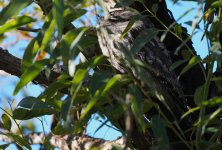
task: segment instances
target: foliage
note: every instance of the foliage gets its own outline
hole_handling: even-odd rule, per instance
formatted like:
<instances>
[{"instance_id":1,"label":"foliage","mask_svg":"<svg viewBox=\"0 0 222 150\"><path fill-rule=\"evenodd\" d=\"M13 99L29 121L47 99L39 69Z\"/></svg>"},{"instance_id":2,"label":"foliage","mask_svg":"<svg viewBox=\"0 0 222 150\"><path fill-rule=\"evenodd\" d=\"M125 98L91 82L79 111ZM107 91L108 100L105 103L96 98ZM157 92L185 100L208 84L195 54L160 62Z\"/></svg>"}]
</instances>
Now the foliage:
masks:
<instances>
[{"instance_id":1,"label":"foliage","mask_svg":"<svg viewBox=\"0 0 222 150\"><path fill-rule=\"evenodd\" d=\"M199 111L199 116L190 129L196 136L194 141L190 141L183 136L186 132L169 120L150 94L151 91L146 91L143 85L152 85L152 78L148 76L144 76L142 67L152 71L152 67L138 60L134 59L134 55L146 44L157 35L160 31L154 28L147 29L137 37L132 46L131 53L127 50L124 54L127 61L137 69L138 77L137 79L130 71L124 74L117 71L110 65L107 58L96 51L98 45L98 41L96 33L97 29L91 26L77 27L70 28L72 22L86 14L86 7L94 7L96 3L103 8L103 1L90 1L52 0L51 6L43 0L36 1L35 8L40 6L41 10L45 15L42 19L43 25L37 29L35 34L32 38L25 50L22 61L21 66L22 75L14 90L15 95L25 86L36 78L42 71L49 78L55 66L62 71L59 77L54 81L37 97L27 97L21 100L17 107L13 110L12 115L6 113L2 115L2 120L5 129L10 132L6 134L0 131L0 133L5 135L15 140L18 145L27 149L32 149L25 138L17 135L11 132L11 121L24 120L46 115L60 115L60 120L57 125L52 131L55 134L82 133L91 116L96 113L103 117L107 117L109 121L119 129L124 135L128 134L128 130L132 130L130 123L127 123L127 119L135 118L138 132L144 133L148 130L153 130L154 136L157 142L153 144L153 148L166 149L170 149L169 138L165 128L171 128L183 143L191 149L202 149L205 144L204 149L217 149L221 144L217 142L221 135L221 123L220 118L221 110L221 96L210 97L210 86L214 82L219 90L222 87L221 82L222 79L220 75L213 75L216 73L221 74L221 64L222 56L221 52L222 36L221 28L222 24L222 0L206 0L204 14L198 22L204 21L206 26L204 32L209 44L209 54L203 59L198 56L194 56L190 59L188 64L184 67L179 76L190 70L194 65L202 63L206 65L206 80L205 84L195 90L194 100L197 106L190 109L181 116L181 120L188 117L194 112ZM9 3L0 13L0 36L3 38L6 33L23 27L29 29L34 28L36 23L40 18L34 18L20 12L34 2L30 0L18 1L16 0ZM181 27L177 25L165 28L164 32L170 32L181 40ZM154 108L158 111L158 115L153 116L150 121L145 121L144 115ZM133 19L120 36L121 40L129 32L134 23ZM119 0L118 6L122 7L130 5L134 2L130 1ZM170 66L172 71L183 63L179 61ZM209 133L209 141L204 141L203 136ZM78 60L80 55L84 56L84 60L81 59L78 64L74 63ZM211 112L206 112L210 107L214 107ZM2 149L9 145L0 145ZM98 15L101 10L97 10L96 15ZM187 42L181 42L181 47ZM155 19L155 13L151 13ZM126 123L120 122L125 119ZM174 27L174 31L169 29ZM162 103L165 104L164 97Z\"/></svg>"}]
</instances>

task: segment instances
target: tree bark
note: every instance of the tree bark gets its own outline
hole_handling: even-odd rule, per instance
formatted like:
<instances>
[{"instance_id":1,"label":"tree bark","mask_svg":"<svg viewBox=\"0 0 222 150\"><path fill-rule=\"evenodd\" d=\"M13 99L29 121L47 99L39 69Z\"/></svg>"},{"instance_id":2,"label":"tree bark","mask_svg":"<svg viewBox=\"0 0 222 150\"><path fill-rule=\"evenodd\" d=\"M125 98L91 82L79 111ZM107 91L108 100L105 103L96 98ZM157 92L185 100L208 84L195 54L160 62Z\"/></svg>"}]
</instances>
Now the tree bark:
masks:
<instances>
[{"instance_id":1,"label":"tree bark","mask_svg":"<svg viewBox=\"0 0 222 150\"><path fill-rule=\"evenodd\" d=\"M112 141L108 141L101 139L95 138L85 135L63 135L65 136L59 135L46 135L50 137L49 139L49 143L51 146L59 148L61 150L89 150L93 148L96 148L102 150L111 150L114 146L124 148L125 146L125 140L123 137L119 137L118 139ZM43 145L44 143L45 136L42 132L40 133L36 133L28 134L24 136L27 141L31 144L33 145L34 144ZM0 135L0 141L12 144L16 144L16 141L4 135ZM125 149L128 150L130 150L130 148Z\"/></svg>"}]
</instances>

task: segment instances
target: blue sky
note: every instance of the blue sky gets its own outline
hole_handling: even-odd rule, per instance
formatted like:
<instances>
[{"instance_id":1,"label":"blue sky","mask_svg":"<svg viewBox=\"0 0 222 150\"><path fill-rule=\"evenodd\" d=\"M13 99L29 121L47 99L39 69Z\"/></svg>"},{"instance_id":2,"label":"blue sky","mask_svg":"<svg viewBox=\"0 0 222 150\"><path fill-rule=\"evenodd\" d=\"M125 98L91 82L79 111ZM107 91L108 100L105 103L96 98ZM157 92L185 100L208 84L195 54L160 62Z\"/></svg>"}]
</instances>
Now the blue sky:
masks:
<instances>
[{"instance_id":1,"label":"blue sky","mask_svg":"<svg viewBox=\"0 0 222 150\"><path fill-rule=\"evenodd\" d=\"M14 87L15 83L18 82L18 77L4 76L5 77L0 77L0 87L5 87L0 89L0 106L3 107L3 103L6 104L4 100L19 100L23 97L24 93L29 93L33 96L38 96L38 95L42 90L42 89L35 85L31 84L27 85L23 92L19 93L17 96L13 97L12 94ZM102 124L97 120L92 118L88 127L87 128L87 133L92 136L109 140L112 140L122 135L118 132L108 127L104 127L97 132L95 133L94 134L95 130ZM176 19L180 17L187 10L193 7L193 8L197 8L197 3L195 2L183 2L182 1L180 5L176 4L174 6L170 0L167 0L168 7L172 12L175 18ZM203 33L197 30L199 32L193 36L192 40L194 44L195 49L197 52L201 57L205 57L207 54L207 44L205 39L201 42L200 40L202 36ZM9 49L10 53L11 53L21 58L22 54L22 52L27 43L25 41L21 41L15 45L10 46ZM197 9L195 9L192 11L186 16L179 21L182 25L188 28L189 33L191 33L192 32L191 27L184 24L184 22L193 20L197 12ZM45 119L47 120L46 127L49 128L49 125L50 119ZM41 127L39 124L38 130L41 131ZM199 26L203 29L203 24ZM105 121L100 118L99 120L101 121ZM98 117L94 116L94 117L98 119ZM11 146L9 149L13 149ZM38 122L37 120L34 121Z\"/></svg>"}]
</instances>

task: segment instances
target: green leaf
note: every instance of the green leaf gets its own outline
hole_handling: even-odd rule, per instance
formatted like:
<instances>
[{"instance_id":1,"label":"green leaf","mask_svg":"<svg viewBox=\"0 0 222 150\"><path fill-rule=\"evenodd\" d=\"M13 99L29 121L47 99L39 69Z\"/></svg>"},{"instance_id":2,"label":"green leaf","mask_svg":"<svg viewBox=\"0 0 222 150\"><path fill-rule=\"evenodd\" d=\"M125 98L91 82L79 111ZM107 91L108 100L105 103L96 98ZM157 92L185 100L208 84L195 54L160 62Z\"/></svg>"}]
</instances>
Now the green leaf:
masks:
<instances>
[{"instance_id":1,"label":"green leaf","mask_svg":"<svg viewBox=\"0 0 222 150\"><path fill-rule=\"evenodd\" d=\"M61 53L64 65L67 66L68 66L68 62L70 58L71 51L76 45L82 36L84 31L86 31L86 28L77 28L79 29L74 29L66 33L63 37L61 43ZM75 44L74 42L75 40Z\"/></svg>"},{"instance_id":2,"label":"green leaf","mask_svg":"<svg viewBox=\"0 0 222 150\"><path fill-rule=\"evenodd\" d=\"M156 137L160 148L160 150L170 150L169 139L168 139L165 127L165 124L163 120L158 116L154 116L153 118L152 116L151 122L151 126L154 133L155 139Z\"/></svg>"},{"instance_id":3,"label":"green leaf","mask_svg":"<svg viewBox=\"0 0 222 150\"><path fill-rule=\"evenodd\" d=\"M45 150L54 150L54 148L50 143L50 139L51 139L53 135L52 134L48 134L45 138L43 143L44 147Z\"/></svg>"},{"instance_id":4,"label":"green leaf","mask_svg":"<svg viewBox=\"0 0 222 150\"><path fill-rule=\"evenodd\" d=\"M145 29L142 31L141 32L136 38L133 43L133 45L131 49L131 52L134 54L141 50L142 48L158 34L159 30L158 30L155 28L147 28L149 29Z\"/></svg>"},{"instance_id":5,"label":"green leaf","mask_svg":"<svg viewBox=\"0 0 222 150\"><path fill-rule=\"evenodd\" d=\"M23 58L21 64L21 69L24 74L24 72L25 70L30 67L33 61L35 55L39 48L39 46L36 38L33 38L29 43L25 50L25 52L23 56Z\"/></svg>"},{"instance_id":6,"label":"green leaf","mask_svg":"<svg viewBox=\"0 0 222 150\"><path fill-rule=\"evenodd\" d=\"M134 3L135 0L117 0L116 6L114 7L125 7L130 5Z\"/></svg>"},{"instance_id":7,"label":"green leaf","mask_svg":"<svg viewBox=\"0 0 222 150\"><path fill-rule=\"evenodd\" d=\"M98 43L98 40L97 35L93 34L91 34L89 30L88 31L87 30L85 34L83 39L82 37L80 41L79 40L79 45L84 49L89 48L93 46Z\"/></svg>"},{"instance_id":8,"label":"green leaf","mask_svg":"<svg viewBox=\"0 0 222 150\"><path fill-rule=\"evenodd\" d=\"M71 83L71 82L67 80L63 79L58 79L58 80L49 85L47 89L41 94L41 97L46 97L46 101L50 99L52 96L56 94L56 92L72 84Z\"/></svg>"},{"instance_id":9,"label":"green leaf","mask_svg":"<svg viewBox=\"0 0 222 150\"><path fill-rule=\"evenodd\" d=\"M29 143L26 139L24 139L21 137L12 133L7 133L6 135L14 140L15 140L16 143L20 146L29 150L31 150L32 149Z\"/></svg>"},{"instance_id":10,"label":"green leaf","mask_svg":"<svg viewBox=\"0 0 222 150\"><path fill-rule=\"evenodd\" d=\"M45 68L43 67L49 63L49 60L48 59L44 59L39 61L38 61L31 65L21 76L20 80L17 84L13 93L15 95L27 84L31 81L35 79L34 78Z\"/></svg>"},{"instance_id":11,"label":"green leaf","mask_svg":"<svg viewBox=\"0 0 222 150\"><path fill-rule=\"evenodd\" d=\"M206 101L204 101L203 100L202 105L209 106L219 106L222 102L222 97L214 97L216 98L212 98Z\"/></svg>"},{"instance_id":12,"label":"green leaf","mask_svg":"<svg viewBox=\"0 0 222 150\"><path fill-rule=\"evenodd\" d=\"M54 32L55 26L56 24L54 23L56 23L54 19L50 22L50 24L48 28L45 33L42 41L40 50L44 50L45 52L45 49L50 42L50 41L52 38Z\"/></svg>"},{"instance_id":13,"label":"green leaf","mask_svg":"<svg viewBox=\"0 0 222 150\"><path fill-rule=\"evenodd\" d=\"M55 20L57 26L58 32L59 37L61 37L63 33L64 19L63 15L64 9L64 4L63 0L53 0L53 6L52 11L53 17Z\"/></svg>"},{"instance_id":14,"label":"green leaf","mask_svg":"<svg viewBox=\"0 0 222 150\"><path fill-rule=\"evenodd\" d=\"M19 27L27 24L33 22L37 21L36 20L28 16L20 16L18 17L14 18L16 19L11 19L1 26L0 27L0 34L4 34L3 33Z\"/></svg>"},{"instance_id":15,"label":"green leaf","mask_svg":"<svg viewBox=\"0 0 222 150\"><path fill-rule=\"evenodd\" d=\"M112 77L112 78L107 80L107 79L107 75L103 74L100 74L100 79L96 81L106 80L108 81L107 82L104 87L103 84L104 86L104 82L101 82L102 85L98 85L101 87L99 88L95 91L95 92L93 96L90 100L88 104L84 110L84 111L81 116L81 118L84 118L96 103L100 98L106 94L109 90L113 88L116 83L120 80L121 80L122 77L123 76L118 74Z\"/></svg>"},{"instance_id":16,"label":"green leaf","mask_svg":"<svg viewBox=\"0 0 222 150\"><path fill-rule=\"evenodd\" d=\"M89 70L83 69L78 69L75 74L73 81L72 81L74 85L78 85L82 80L83 82L83 80L85 77L88 71Z\"/></svg>"},{"instance_id":17,"label":"green leaf","mask_svg":"<svg viewBox=\"0 0 222 150\"><path fill-rule=\"evenodd\" d=\"M10 144L2 144L4 145L0 145L0 149L2 150L5 150Z\"/></svg>"},{"instance_id":18,"label":"green leaf","mask_svg":"<svg viewBox=\"0 0 222 150\"><path fill-rule=\"evenodd\" d=\"M13 112L13 118L21 120L25 120L45 115L49 115L53 114L57 112L56 109L52 108L49 104L38 99L34 97L24 97L19 103L16 108Z\"/></svg>"},{"instance_id":19,"label":"green leaf","mask_svg":"<svg viewBox=\"0 0 222 150\"><path fill-rule=\"evenodd\" d=\"M104 95L105 94L117 84L123 77L123 75L119 74L114 75L109 81L108 79L108 82L106 84L106 85L103 90L101 94Z\"/></svg>"},{"instance_id":20,"label":"green leaf","mask_svg":"<svg viewBox=\"0 0 222 150\"><path fill-rule=\"evenodd\" d=\"M124 148L121 148L123 147L113 145L111 150L124 150Z\"/></svg>"},{"instance_id":21,"label":"green leaf","mask_svg":"<svg viewBox=\"0 0 222 150\"><path fill-rule=\"evenodd\" d=\"M136 119L136 120L139 124L144 132L145 132L145 124L143 122L142 117L143 119L142 106L142 96L140 91L136 86L132 85L130 85L128 90L129 92L130 100L131 104L131 108L134 115Z\"/></svg>"},{"instance_id":22,"label":"green leaf","mask_svg":"<svg viewBox=\"0 0 222 150\"><path fill-rule=\"evenodd\" d=\"M95 72L94 72L93 76L92 76L90 84L89 89L90 94L94 95L98 89L99 90L100 90L106 86L106 82L107 84L109 77L110 79L113 74L111 72L105 71L97 71Z\"/></svg>"},{"instance_id":23,"label":"green leaf","mask_svg":"<svg viewBox=\"0 0 222 150\"><path fill-rule=\"evenodd\" d=\"M199 57L201 56L193 56L189 61L188 63L183 69L179 75L178 78L181 78L179 77L185 73L194 66L202 61L203 60Z\"/></svg>"},{"instance_id":24,"label":"green leaf","mask_svg":"<svg viewBox=\"0 0 222 150\"><path fill-rule=\"evenodd\" d=\"M200 110L200 107L196 107L194 108L189 109L186 113L185 113L181 116L180 120L181 120L190 114L198 110Z\"/></svg>"},{"instance_id":25,"label":"green leaf","mask_svg":"<svg viewBox=\"0 0 222 150\"><path fill-rule=\"evenodd\" d=\"M52 133L56 135L66 135L71 133L71 131L64 128L59 124L54 128L53 127Z\"/></svg>"},{"instance_id":26,"label":"green leaf","mask_svg":"<svg viewBox=\"0 0 222 150\"><path fill-rule=\"evenodd\" d=\"M80 50L76 48L78 47L76 46L78 46L80 41L84 34L87 29L88 31L88 28L83 28L82 30L78 35L72 42L70 46L70 51L69 49L70 53L69 60L71 60L75 59L78 55ZM73 75L75 71L75 63L72 63L72 61L69 61L68 68L70 76L74 76Z\"/></svg>"},{"instance_id":27,"label":"green leaf","mask_svg":"<svg viewBox=\"0 0 222 150\"><path fill-rule=\"evenodd\" d=\"M196 89L196 90L194 94L194 100L196 105L200 105L200 104L204 99L204 92L205 84L204 84L200 86Z\"/></svg>"},{"instance_id":28,"label":"green leaf","mask_svg":"<svg viewBox=\"0 0 222 150\"><path fill-rule=\"evenodd\" d=\"M120 37L120 39L123 39L125 36L131 29L135 22L135 20L130 20L126 27L122 33Z\"/></svg>"},{"instance_id":29,"label":"green leaf","mask_svg":"<svg viewBox=\"0 0 222 150\"><path fill-rule=\"evenodd\" d=\"M28 6L28 5L32 3L32 0L13 0L4 8L3 9L0 13L0 25L4 24L6 21L14 16L18 15L22 9L23 9Z\"/></svg>"},{"instance_id":30,"label":"green leaf","mask_svg":"<svg viewBox=\"0 0 222 150\"><path fill-rule=\"evenodd\" d=\"M176 24L174 27L175 32L176 30L177 35L181 36L181 35L183 31L183 30L180 25Z\"/></svg>"},{"instance_id":31,"label":"green leaf","mask_svg":"<svg viewBox=\"0 0 222 150\"><path fill-rule=\"evenodd\" d=\"M222 1L218 1L220 0L216 1L211 4L211 8L215 8L222 7Z\"/></svg>"},{"instance_id":32,"label":"green leaf","mask_svg":"<svg viewBox=\"0 0 222 150\"><path fill-rule=\"evenodd\" d=\"M174 63L170 66L170 71L172 71L176 69L178 67L186 62L188 60L183 59L185 60L179 60Z\"/></svg>"},{"instance_id":33,"label":"green leaf","mask_svg":"<svg viewBox=\"0 0 222 150\"><path fill-rule=\"evenodd\" d=\"M64 20L64 24L66 25L70 23L86 13L87 11L84 9L79 9L75 8L75 11L69 10L71 9L66 9L63 14Z\"/></svg>"},{"instance_id":34,"label":"green leaf","mask_svg":"<svg viewBox=\"0 0 222 150\"><path fill-rule=\"evenodd\" d=\"M10 131L12 123L11 124L11 119L7 116L9 115L4 114L1 116L3 123L4 127L9 131Z\"/></svg>"}]
</instances>

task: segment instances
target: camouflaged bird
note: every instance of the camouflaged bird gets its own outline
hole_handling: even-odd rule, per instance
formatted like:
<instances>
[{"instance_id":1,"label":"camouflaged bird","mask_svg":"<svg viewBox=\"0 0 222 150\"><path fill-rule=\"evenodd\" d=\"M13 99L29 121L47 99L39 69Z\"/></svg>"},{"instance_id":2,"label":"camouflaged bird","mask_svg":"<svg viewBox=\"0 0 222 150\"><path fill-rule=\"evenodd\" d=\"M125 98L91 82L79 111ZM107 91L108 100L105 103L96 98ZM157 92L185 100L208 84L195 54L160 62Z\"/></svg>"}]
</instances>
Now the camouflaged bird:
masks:
<instances>
[{"instance_id":1,"label":"camouflaged bird","mask_svg":"<svg viewBox=\"0 0 222 150\"><path fill-rule=\"evenodd\" d=\"M143 16L136 20L129 32L123 38L119 38L127 26L130 21L134 18L138 17L141 14L137 11L129 7L122 8L115 8L115 2L109 0L104 3L109 13L107 19L103 18L100 20L99 25L97 32L99 42L103 55L107 56L112 66L120 72L125 74L129 69L134 76L140 80L145 80L149 79L148 84L146 88L151 91L154 97L158 97L161 102L166 101L168 106L177 111L182 113L187 109L186 100L183 93L181 85L180 85L174 72L169 69L172 64L171 59L163 43L161 43L157 36L152 39L140 50L133 56L136 59L141 61L153 69L139 68L139 69L133 66L127 59L127 52L130 52L133 46L135 40L137 36L141 34L149 36L149 32L146 31L151 31L154 26L148 17ZM180 99L179 106L173 102L176 99ZM142 72L144 76L138 75ZM150 28L151 30L145 30Z\"/></svg>"}]
</instances>

